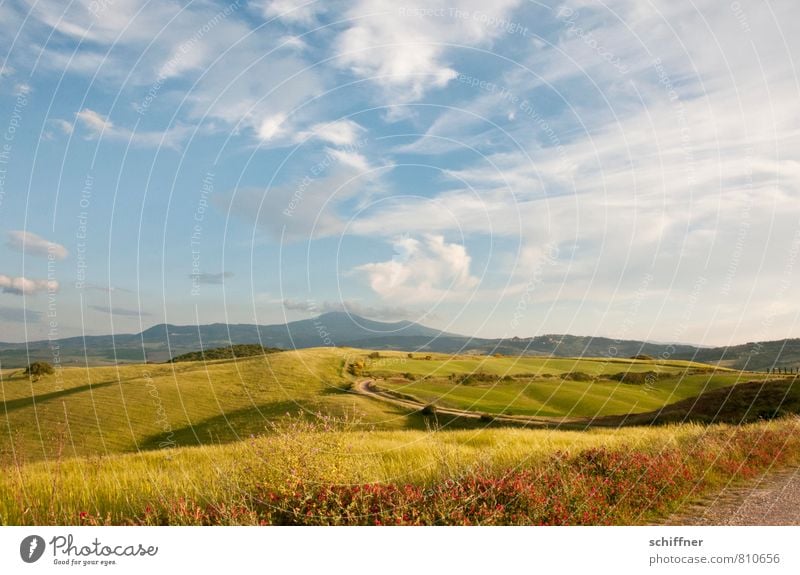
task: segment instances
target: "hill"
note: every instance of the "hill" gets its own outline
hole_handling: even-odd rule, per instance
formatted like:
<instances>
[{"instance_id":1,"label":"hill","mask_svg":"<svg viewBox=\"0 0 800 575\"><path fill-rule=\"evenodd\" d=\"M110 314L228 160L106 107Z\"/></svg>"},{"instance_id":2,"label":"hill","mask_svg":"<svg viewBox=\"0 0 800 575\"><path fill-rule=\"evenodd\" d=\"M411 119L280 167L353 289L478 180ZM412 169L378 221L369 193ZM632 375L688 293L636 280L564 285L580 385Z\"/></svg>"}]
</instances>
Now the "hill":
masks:
<instances>
[{"instance_id":1,"label":"hill","mask_svg":"<svg viewBox=\"0 0 800 575\"><path fill-rule=\"evenodd\" d=\"M496 339L478 338L445 332L411 322L379 322L343 312L331 312L309 319L274 325L236 324L214 324L185 326L159 324L140 333L66 338L53 341L34 341L27 343L0 343L0 367L23 367L36 360L52 362L55 349L64 365L113 365L119 363L164 362L177 355L242 344L256 344L267 348L300 349L319 347L349 347L385 350L404 350L459 354L576 357L630 357L648 355L656 358L694 360L739 369L763 371L779 368L796 370L800 365L800 338L766 342L754 342L736 346L708 348L683 344L671 344L597 337L551 334L533 337Z\"/></svg>"},{"instance_id":2,"label":"hill","mask_svg":"<svg viewBox=\"0 0 800 575\"><path fill-rule=\"evenodd\" d=\"M106 367L67 367L32 382L22 369L0 371L0 423L6 431L0 439L0 461L21 457L33 460L142 451L170 447L234 442L243 438L268 433L274 423L293 413L356 418L369 429L424 429L429 423L416 405L398 405L354 392L354 368L360 366L361 377L382 378L378 385L422 401L481 413L532 415L559 419L646 413L713 390L726 389L760 376L679 361L491 357L468 355L422 354L372 351L349 348L312 348L236 359ZM442 415L437 423L447 428L485 427L488 423L471 418ZM659 374L654 383L627 383L613 379L619 374ZM714 421L712 405L705 403L706 408Z\"/></svg>"},{"instance_id":3,"label":"hill","mask_svg":"<svg viewBox=\"0 0 800 575\"><path fill-rule=\"evenodd\" d=\"M345 347L377 337L394 337L399 346L408 336L428 341L449 334L411 322L380 322L341 312L332 312L310 319L280 324L263 326L252 324L216 324L181 326L166 324L158 324L138 334L122 334L65 338L52 341L45 340L22 343L0 343L0 367L24 367L31 361L39 360L52 362L55 348L64 365L82 365L87 362L91 365L126 363L164 362L177 355L208 349L243 344L257 344L267 348L298 349L326 346Z\"/></svg>"}]
</instances>

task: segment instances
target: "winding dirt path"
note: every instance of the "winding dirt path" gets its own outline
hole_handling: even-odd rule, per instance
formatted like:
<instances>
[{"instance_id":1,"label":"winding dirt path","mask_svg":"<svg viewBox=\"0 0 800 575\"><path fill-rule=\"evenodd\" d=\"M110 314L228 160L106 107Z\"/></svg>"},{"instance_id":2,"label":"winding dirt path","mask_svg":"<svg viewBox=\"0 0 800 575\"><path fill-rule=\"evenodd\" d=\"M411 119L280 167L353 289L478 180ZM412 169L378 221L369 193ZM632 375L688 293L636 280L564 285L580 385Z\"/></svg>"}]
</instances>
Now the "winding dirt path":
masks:
<instances>
[{"instance_id":1,"label":"winding dirt path","mask_svg":"<svg viewBox=\"0 0 800 575\"><path fill-rule=\"evenodd\" d=\"M703 499L683 509L666 520L663 524L670 525L737 525L742 526L765 525L800 525L800 468L795 467L766 474L748 485L726 488L721 492ZM562 418L523 416L503 416L451 408L437 407L435 413L477 420L484 414L498 421L520 424L528 426L554 428L563 426L592 425L592 420L588 418ZM426 406L414 398L378 387L371 378L353 383L353 392L404 408L417 411Z\"/></svg>"},{"instance_id":2,"label":"winding dirt path","mask_svg":"<svg viewBox=\"0 0 800 575\"><path fill-rule=\"evenodd\" d=\"M571 418L500 415L481 412L441 407L436 406L436 413L439 414L475 420L486 417L494 421L505 422L537 427L557 427L567 425L589 424L591 420L587 418ZM372 379L358 380L353 384L352 391L356 393L405 408L418 411L424 408L426 404L410 397L378 387Z\"/></svg>"},{"instance_id":3,"label":"winding dirt path","mask_svg":"<svg viewBox=\"0 0 800 575\"><path fill-rule=\"evenodd\" d=\"M728 488L719 493L686 508L666 520L666 525L718 525L747 526L800 525L800 468L791 468L764 475L751 485Z\"/></svg>"}]
</instances>

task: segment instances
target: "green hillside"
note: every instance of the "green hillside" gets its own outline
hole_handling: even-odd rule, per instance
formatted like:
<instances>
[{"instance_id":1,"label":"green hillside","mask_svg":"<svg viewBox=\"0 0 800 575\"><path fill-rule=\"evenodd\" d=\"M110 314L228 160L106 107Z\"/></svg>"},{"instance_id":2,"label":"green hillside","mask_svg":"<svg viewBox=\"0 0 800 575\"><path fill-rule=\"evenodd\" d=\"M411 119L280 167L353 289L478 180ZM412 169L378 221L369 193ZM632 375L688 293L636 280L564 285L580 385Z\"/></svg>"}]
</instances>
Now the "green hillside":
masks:
<instances>
[{"instance_id":1,"label":"green hillside","mask_svg":"<svg viewBox=\"0 0 800 575\"><path fill-rule=\"evenodd\" d=\"M21 369L0 371L2 434L0 441L0 462L41 460L61 457L125 453L169 447L226 443L269 432L271 424L289 414L323 414L348 417L378 429L423 429L429 424L414 406L405 406L355 393L351 388L358 377L350 374L356 366L362 379L369 376L386 389L440 406L494 414L532 415L556 418L610 416L650 412L674 403L765 376L710 368L699 363L622 360L429 355L381 352L378 358L363 349L318 348L276 353L233 360L60 369L33 382ZM438 422L452 429L485 426L486 422L442 416ZM613 380L621 374L638 374L648 383L636 384Z\"/></svg>"}]
</instances>

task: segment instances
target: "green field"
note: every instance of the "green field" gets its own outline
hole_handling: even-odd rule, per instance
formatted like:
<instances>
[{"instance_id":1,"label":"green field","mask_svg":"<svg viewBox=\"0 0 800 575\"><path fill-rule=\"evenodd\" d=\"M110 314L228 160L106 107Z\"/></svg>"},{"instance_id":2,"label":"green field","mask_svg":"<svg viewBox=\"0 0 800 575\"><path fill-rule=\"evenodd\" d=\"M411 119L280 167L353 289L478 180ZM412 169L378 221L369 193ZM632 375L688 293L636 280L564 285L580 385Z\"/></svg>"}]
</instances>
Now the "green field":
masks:
<instances>
[{"instance_id":1,"label":"green field","mask_svg":"<svg viewBox=\"0 0 800 575\"><path fill-rule=\"evenodd\" d=\"M71 367L33 382L19 370L2 370L0 388L2 436L0 440L0 460L18 457L29 461L62 456L110 454L155 449L170 443L185 445L225 443L265 432L269 422L288 413L325 413L340 416L355 413L366 422L378 422L385 428L405 427L408 423L406 415L395 408L343 391L349 380L342 374L345 352L331 348L297 352L286 352L238 360L81 368Z\"/></svg>"},{"instance_id":2,"label":"green field","mask_svg":"<svg viewBox=\"0 0 800 575\"><path fill-rule=\"evenodd\" d=\"M632 360L468 357L449 358L433 356L428 360L423 357L410 358L397 354L390 354L383 357L365 360L364 374L373 378L379 388L438 407L493 414L563 418L592 418L600 416L615 416L654 411L676 402L742 383L775 379L769 375L736 371L683 361Z\"/></svg>"},{"instance_id":3,"label":"green field","mask_svg":"<svg viewBox=\"0 0 800 575\"><path fill-rule=\"evenodd\" d=\"M768 376L710 368L701 364L628 360L564 359L434 355L408 358L406 353L389 353L370 359L364 350L320 348L231 360L82 368L69 367L33 382L20 370L0 371L1 424L0 461L33 461L61 457L127 453L166 447L227 443L267 432L270 424L289 413L322 414L348 417L379 429L424 429L428 423L413 410L356 394L349 390L355 378L346 368L353 363L363 363L362 377L376 378L380 386L418 398L421 402L479 412L560 417L588 417L646 412L717 389ZM659 374L650 386L605 379L622 372ZM497 380L456 383L450 378L471 375ZM456 421L447 424L455 428L468 424ZM587 381L570 380L577 374Z\"/></svg>"},{"instance_id":4,"label":"green field","mask_svg":"<svg viewBox=\"0 0 800 575\"><path fill-rule=\"evenodd\" d=\"M480 469L482 474L526 468L558 453L576 453L595 448L652 453L709 440L711 450L728 444L718 438L736 433L737 427L686 424L687 420L742 423L800 412L800 387L795 379L765 380L766 376L684 362L423 355L350 349L322 348L227 360L62 369L34 380L20 370L0 370L0 468L0 523L71 523L80 512L107 522L148 521L145 510L155 505L170 517L156 521L193 522L185 510L170 516L176 501L190 500L232 507L245 497L248 509L255 509L252 494L301 481L308 485L390 482L428 485ZM418 406L431 403L469 412L583 418L593 424L595 416L641 414L661 410L679 424L578 431L524 429L512 423L458 415L423 415ZM358 392L360 383L368 380L390 393L418 401L410 406ZM787 426L776 421L776 433L789 434Z\"/></svg>"}]
</instances>

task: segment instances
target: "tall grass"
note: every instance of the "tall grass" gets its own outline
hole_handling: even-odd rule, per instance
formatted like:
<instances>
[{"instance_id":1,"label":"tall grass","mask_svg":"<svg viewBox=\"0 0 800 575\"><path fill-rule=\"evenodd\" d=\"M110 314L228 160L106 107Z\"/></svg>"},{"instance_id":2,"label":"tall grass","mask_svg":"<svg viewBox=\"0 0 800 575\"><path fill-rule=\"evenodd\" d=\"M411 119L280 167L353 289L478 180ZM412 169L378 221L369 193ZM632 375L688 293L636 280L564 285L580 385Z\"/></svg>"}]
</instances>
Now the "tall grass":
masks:
<instances>
[{"instance_id":1,"label":"tall grass","mask_svg":"<svg viewBox=\"0 0 800 575\"><path fill-rule=\"evenodd\" d=\"M322 416L315 423L305 418L289 418L275 425L272 434L228 445L179 448L108 457L66 458L7 467L0 479L0 521L4 524L156 523L175 524L229 523L354 523L399 522L392 509L418 507L413 523L458 523L441 498L459 492L464 498L476 495L462 491L467 487L502 498L510 493L501 481L518 481L514 485L533 485L543 472L557 485L575 476L586 476L587 452L614 462L618 469L628 469L627 478L658 468L660 472L630 483L632 487L668 479L663 470L689 470L691 476L648 509L643 503L650 491L637 491L638 506L619 508L620 514L587 515L588 522L635 522L645 520L651 512L664 512L680 501L715 488L732 478L746 478L771 466L795 463L800 452L799 420L785 419L739 427L686 425L579 432L513 429L490 429L475 431L386 431L365 429L361 423ZM366 508L353 511L347 520L336 514L337 498L363 492L367 485L377 493ZM543 515L527 515L502 502L508 514L466 517L469 522L543 522ZM303 509L309 497L323 501L304 519L286 510ZM590 493L594 484L588 479L569 493ZM597 498L593 510L614 507ZM582 522L569 512L566 520L550 522ZM651 485L659 494L662 486Z\"/></svg>"}]
</instances>

